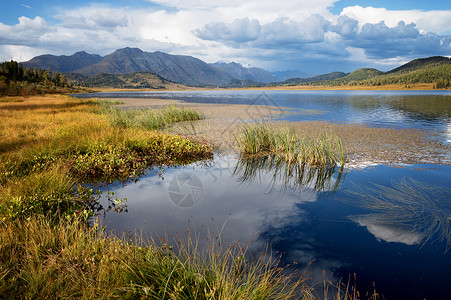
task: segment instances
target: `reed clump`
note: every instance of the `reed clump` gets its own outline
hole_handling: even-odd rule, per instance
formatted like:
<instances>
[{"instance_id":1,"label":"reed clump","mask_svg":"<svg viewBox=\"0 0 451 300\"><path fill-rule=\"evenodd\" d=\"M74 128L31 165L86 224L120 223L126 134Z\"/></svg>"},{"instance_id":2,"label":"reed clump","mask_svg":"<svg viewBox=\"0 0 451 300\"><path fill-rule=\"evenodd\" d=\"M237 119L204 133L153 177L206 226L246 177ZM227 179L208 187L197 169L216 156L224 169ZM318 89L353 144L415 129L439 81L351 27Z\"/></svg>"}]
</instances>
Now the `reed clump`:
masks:
<instances>
[{"instance_id":1,"label":"reed clump","mask_svg":"<svg viewBox=\"0 0 451 300\"><path fill-rule=\"evenodd\" d=\"M274 128L266 123L260 123L250 123L242 127L236 139L242 153L249 155L264 155L275 154L283 159L290 164L296 163L314 166L321 165L325 166L329 165L344 164L346 160L346 152L339 137L331 135L321 135L314 139L304 136L298 136L293 128L288 126Z\"/></svg>"},{"instance_id":2,"label":"reed clump","mask_svg":"<svg viewBox=\"0 0 451 300\"><path fill-rule=\"evenodd\" d=\"M106 114L108 119L113 125L128 128L144 128L150 130L152 130L170 127L175 122L200 120L206 118L203 114L187 107L178 107L175 105L170 105L158 110L154 109L119 109L113 105L110 104L113 102L107 102L103 101L101 106L102 108L101 113Z\"/></svg>"}]
</instances>

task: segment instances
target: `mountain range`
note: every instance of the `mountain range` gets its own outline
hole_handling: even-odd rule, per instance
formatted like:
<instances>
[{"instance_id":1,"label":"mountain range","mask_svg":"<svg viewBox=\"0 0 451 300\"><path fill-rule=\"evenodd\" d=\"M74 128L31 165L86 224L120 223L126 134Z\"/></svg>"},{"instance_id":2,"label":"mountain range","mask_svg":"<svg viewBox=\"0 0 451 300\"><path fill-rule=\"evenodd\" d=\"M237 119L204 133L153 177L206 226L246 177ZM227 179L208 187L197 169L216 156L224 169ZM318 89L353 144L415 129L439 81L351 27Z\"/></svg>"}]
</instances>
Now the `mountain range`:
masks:
<instances>
[{"instance_id":1,"label":"mountain range","mask_svg":"<svg viewBox=\"0 0 451 300\"><path fill-rule=\"evenodd\" d=\"M209 64L192 56L178 55L173 55L162 52L145 52L140 49L126 47L103 57L96 54L89 54L83 51L69 56L41 55L22 63L22 67L48 69L68 74L68 78L90 86L112 85L118 87L123 86L132 87L155 87L169 82L193 86L239 87L273 85L325 84L330 85L355 84L357 83L375 85L395 83L436 82L443 79L451 80L451 58L441 56L417 59L387 72L366 68L359 69L351 73L337 72L310 77L305 73L295 70L271 73L261 68L247 68L235 62L228 63L220 62ZM135 74L127 77L126 74Z\"/></svg>"},{"instance_id":2,"label":"mountain range","mask_svg":"<svg viewBox=\"0 0 451 300\"><path fill-rule=\"evenodd\" d=\"M107 74L120 75L138 72L152 72L170 81L187 85L208 85L221 86L226 85L231 81L236 79L245 81L254 82L267 83L279 81L283 78L286 79L288 74L301 77L307 74L294 70L272 73L261 68L251 67L247 68L235 62L226 63L220 62L208 64L199 59L189 56L177 55L173 55L162 52L145 52L137 48L123 48L103 57L96 54L89 54L83 51L74 54L70 56L57 56L48 54L35 57L28 61L22 63L24 67L47 69L50 67L51 70L66 73L74 73L89 76L103 73Z\"/></svg>"}]
</instances>

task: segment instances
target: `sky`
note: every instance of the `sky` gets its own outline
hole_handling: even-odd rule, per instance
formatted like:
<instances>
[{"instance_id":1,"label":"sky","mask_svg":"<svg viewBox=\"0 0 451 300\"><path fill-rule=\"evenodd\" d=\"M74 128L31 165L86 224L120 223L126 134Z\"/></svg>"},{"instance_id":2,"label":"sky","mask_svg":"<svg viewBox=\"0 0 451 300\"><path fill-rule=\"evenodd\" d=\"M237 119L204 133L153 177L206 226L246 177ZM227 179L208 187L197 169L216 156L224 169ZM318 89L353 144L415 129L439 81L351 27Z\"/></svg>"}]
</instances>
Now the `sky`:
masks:
<instances>
[{"instance_id":1,"label":"sky","mask_svg":"<svg viewBox=\"0 0 451 300\"><path fill-rule=\"evenodd\" d=\"M311 74L320 74L337 71L349 72L362 67L373 67L385 72L413 59L438 55L451 57L451 1L447 0L292 0L288 1L262 0L109 0L13 0L0 0L0 61L10 60L25 61L42 54L71 55L81 50L93 54L106 55L120 48L136 47L148 52L161 51L173 54L190 55L211 63L218 61L229 62L235 61L245 66L260 67L271 71L298 70Z\"/></svg>"}]
</instances>

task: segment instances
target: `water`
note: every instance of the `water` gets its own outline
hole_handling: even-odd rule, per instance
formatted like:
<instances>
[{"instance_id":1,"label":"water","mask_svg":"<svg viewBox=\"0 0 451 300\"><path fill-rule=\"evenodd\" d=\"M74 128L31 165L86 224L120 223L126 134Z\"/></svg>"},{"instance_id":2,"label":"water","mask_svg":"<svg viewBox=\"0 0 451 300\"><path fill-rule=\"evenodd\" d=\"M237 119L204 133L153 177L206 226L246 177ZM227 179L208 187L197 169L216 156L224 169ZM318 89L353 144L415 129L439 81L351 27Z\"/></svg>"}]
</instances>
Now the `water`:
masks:
<instances>
[{"instance_id":1,"label":"water","mask_svg":"<svg viewBox=\"0 0 451 300\"><path fill-rule=\"evenodd\" d=\"M183 236L188 227L198 231L203 224L203 233L209 231L216 235L220 231L223 242L251 241L251 250L262 251L266 243L270 244L274 252L283 253L282 264L297 262L303 267L316 260L310 268L315 281L321 281L323 269L335 280L357 273L357 284L362 292L371 291L373 282L386 299L449 299L449 271L451 267L451 255L448 251L451 226L451 166L423 165L411 165L400 167L377 166L360 170L348 170L344 173L337 169L326 172L305 170L303 174L316 174L298 184L299 173L280 172L280 168L270 168L271 164L261 164L232 157L216 157L210 166L198 165L165 169L162 179L155 169L135 183L124 186L120 183L108 187L118 198L127 197L127 213L107 213L103 221L108 230L127 231L133 232L137 229L157 237L164 237L165 233ZM394 206L381 207L368 200L369 196L380 197L381 192L388 188L387 196ZM405 196L410 186L417 190L412 197L398 197L399 190ZM361 188L369 194L360 196L355 194ZM408 180L400 187L392 188L404 180ZM423 190L430 199L426 201L422 195ZM428 229L436 221L439 225ZM404 208L398 211L395 204ZM374 184L385 187L380 190ZM412 217L415 213L422 218Z\"/></svg>"},{"instance_id":2,"label":"water","mask_svg":"<svg viewBox=\"0 0 451 300\"><path fill-rule=\"evenodd\" d=\"M380 165L359 169L292 169L271 159L247 160L229 156L216 156L210 164L194 164L186 167L166 168L162 177L155 168L135 183L109 185L104 189L115 192L115 197L127 199L127 212L108 212L102 220L108 230L133 232L137 230L155 237L177 234L183 236L189 226L204 238L208 232L214 235L220 234L223 242L251 241L251 251L263 251L268 242L275 253L282 253L282 264L298 263L302 267L315 260L310 269L314 281L322 281L322 269L335 283L341 278L346 280L355 273L357 277L357 285L362 294L372 290L374 281L377 291L387 299L451 299L449 272L451 268L450 246L451 240L451 166L433 165L405 165L394 167ZM131 97L180 99L186 102L264 104L283 108L286 113L279 118L289 121L306 120L322 120L340 123L360 123L376 127L413 128L438 133L440 141L451 142L451 95L449 91L274 91L198 91L192 92L143 92L85 95L81 97ZM105 207L108 203L105 196L101 200Z\"/></svg>"},{"instance_id":3,"label":"water","mask_svg":"<svg viewBox=\"0 0 451 300\"><path fill-rule=\"evenodd\" d=\"M445 91L264 91L266 92L252 90L238 91L216 90L214 91L189 91L167 92L162 91L150 92L126 92L79 94L73 96L85 98L93 97L114 98L136 98L175 99L187 102L268 105L280 108L282 112L286 113L278 119L290 121L327 121L337 123L358 123L376 127L405 128L412 128L426 130L439 134L439 140L446 142L451 142L451 91Z\"/></svg>"}]
</instances>

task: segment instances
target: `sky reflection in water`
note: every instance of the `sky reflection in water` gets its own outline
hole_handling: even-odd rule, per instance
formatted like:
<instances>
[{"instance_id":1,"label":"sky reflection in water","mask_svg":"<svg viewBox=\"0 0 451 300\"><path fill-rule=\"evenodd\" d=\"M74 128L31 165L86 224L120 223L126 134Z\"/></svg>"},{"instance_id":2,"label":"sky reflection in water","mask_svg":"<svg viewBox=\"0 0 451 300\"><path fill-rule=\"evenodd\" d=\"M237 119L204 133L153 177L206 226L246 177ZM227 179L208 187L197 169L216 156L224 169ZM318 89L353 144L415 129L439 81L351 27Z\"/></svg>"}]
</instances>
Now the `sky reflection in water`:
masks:
<instances>
[{"instance_id":1,"label":"sky reflection in water","mask_svg":"<svg viewBox=\"0 0 451 300\"><path fill-rule=\"evenodd\" d=\"M425 230L414 227L408 222L389 221L371 207L370 202L365 203L355 195L355 187L369 187L373 182L388 188L394 188L391 180L400 181L407 176L427 186L440 186L448 188L451 181L451 167L426 165L397 168L381 166L342 173L337 169L326 171L288 171L269 159L265 162L245 161L228 156L215 158L211 166L199 165L166 169L162 178L158 177L158 171L152 171L136 183L127 185L123 189L120 184L108 187L118 197L127 197L128 213L108 213L103 221L108 230L141 230L145 234L163 237L166 231L169 235L177 233L182 235L187 230L189 219L191 228L199 231L200 225L204 225L202 239L208 231L216 233L221 232L221 239L226 242L251 241L251 250L263 250L266 243L270 244L273 250L283 254L283 263L300 262L303 266L315 259L315 264L311 268L314 278L319 280L323 269L334 273L335 279L357 273L359 287L363 290L371 290L372 282L376 282L378 289L390 298L401 299L410 294L413 299L442 299L446 293L445 288L448 277L445 271L451 269L451 261L446 250L446 241L442 241L438 234L425 242ZM187 195L193 191L191 205L178 206L180 198L173 198L173 194ZM439 207L444 213L451 213L449 202L443 200L443 205ZM441 195L449 200L448 190L443 190ZM174 188L174 182L179 184L180 189ZM313 174L308 181L306 174ZM189 181L193 176L198 179ZM298 183L302 176L303 183Z\"/></svg>"}]
</instances>

